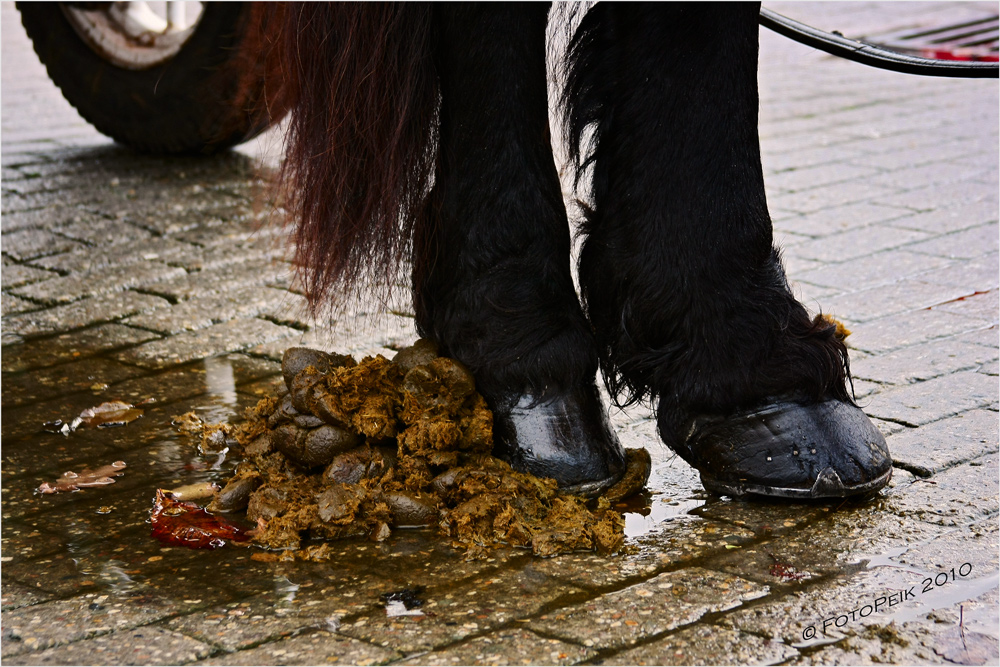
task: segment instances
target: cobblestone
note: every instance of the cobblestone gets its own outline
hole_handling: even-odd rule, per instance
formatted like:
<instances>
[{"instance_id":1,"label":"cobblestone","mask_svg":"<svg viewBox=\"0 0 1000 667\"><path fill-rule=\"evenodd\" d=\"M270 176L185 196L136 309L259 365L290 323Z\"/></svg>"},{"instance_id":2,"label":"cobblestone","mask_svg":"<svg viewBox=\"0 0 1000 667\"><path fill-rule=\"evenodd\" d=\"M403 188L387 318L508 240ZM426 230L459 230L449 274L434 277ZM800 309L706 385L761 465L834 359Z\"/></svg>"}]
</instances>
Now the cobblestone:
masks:
<instances>
[{"instance_id":1,"label":"cobblestone","mask_svg":"<svg viewBox=\"0 0 1000 667\"><path fill-rule=\"evenodd\" d=\"M868 226L833 235L795 247L794 254L810 259L827 262L844 261L864 256L927 238L927 234L916 231L897 230L883 226Z\"/></svg>"},{"instance_id":2,"label":"cobblestone","mask_svg":"<svg viewBox=\"0 0 1000 667\"><path fill-rule=\"evenodd\" d=\"M529 631L514 629L489 634L452 648L422 654L399 663L405 665L490 665L497 664L552 665L576 664L595 656L594 652L574 644L565 643L555 639L545 638Z\"/></svg>"},{"instance_id":3,"label":"cobblestone","mask_svg":"<svg viewBox=\"0 0 1000 667\"><path fill-rule=\"evenodd\" d=\"M26 336L54 333L81 328L88 325L110 321L130 315L146 311L168 303L163 298L127 291L121 293L86 299L67 305L5 318L4 330Z\"/></svg>"},{"instance_id":4,"label":"cobblestone","mask_svg":"<svg viewBox=\"0 0 1000 667\"><path fill-rule=\"evenodd\" d=\"M183 269L168 266L158 262L140 261L124 266L117 266L89 272L56 278L12 290L15 295L51 304L67 303L87 297L124 290L128 288L147 286L153 283L185 275Z\"/></svg>"},{"instance_id":5,"label":"cobblestone","mask_svg":"<svg viewBox=\"0 0 1000 667\"><path fill-rule=\"evenodd\" d=\"M926 273L939 268L942 275L953 275L954 269L948 270L954 264L946 259L904 251L885 251L873 255L833 264L823 264L816 270L798 272L797 281L835 288L841 291L851 291L857 288L859 275L865 276L865 284L871 287L892 284L902 279L917 275L922 280L928 280Z\"/></svg>"},{"instance_id":6,"label":"cobblestone","mask_svg":"<svg viewBox=\"0 0 1000 667\"><path fill-rule=\"evenodd\" d=\"M151 368L160 368L202 359L227 352L247 349L265 342L284 339L297 334L296 330L256 318L238 318L195 331L186 331L168 339L152 341L118 354L118 358L124 362Z\"/></svg>"},{"instance_id":7,"label":"cobblestone","mask_svg":"<svg viewBox=\"0 0 1000 667\"><path fill-rule=\"evenodd\" d=\"M180 610L178 606L162 599L132 598L117 599L106 595L87 595L66 600L58 600L13 610L4 615L5 637L2 649L5 663L9 656L59 645L114 631L127 630L175 613Z\"/></svg>"},{"instance_id":8,"label":"cobblestone","mask_svg":"<svg viewBox=\"0 0 1000 667\"><path fill-rule=\"evenodd\" d=\"M150 286L151 291L174 300L183 300L207 293L218 293L236 289L250 285L257 285L276 282L290 272L290 267L268 260L253 260L245 262L238 262L203 271L188 273L176 268L170 278L159 282L154 286Z\"/></svg>"},{"instance_id":9,"label":"cobblestone","mask_svg":"<svg viewBox=\"0 0 1000 667\"><path fill-rule=\"evenodd\" d=\"M886 502L890 509L899 516L916 518L929 523L945 526L961 526L983 518L996 515L1000 510L1000 501L997 496L995 479L984 475L969 475L979 468L995 471L998 464L997 454L995 448L990 454L939 473L929 480L918 480L899 492L891 495Z\"/></svg>"},{"instance_id":10,"label":"cobblestone","mask_svg":"<svg viewBox=\"0 0 1000 667\"><path fill-rule=\"evenodd\" d=\"M224 322L239 317L254 317L263 313L272 313L279 312L292 301L294 296L285 291L263 287L252 286L239 288L220 294L194 298L171 307L155 310L126 319L124 323L166 334L171 334L208 327L214 323Z\"/></svg>"},{"instance_id":11,"label":"cobblestone","mask_svg":"<svg viewBox=\"0 0 1000 667\"><path fill-rule=\"evenodd\" d=\"M355 665L372 665L385 664L399 658L400 653L325 631L317 631L312 633L262 645L254 648L203 661L196 664L211 665L294 665L331 663Z\"/></svg>"},{"instance_id":12,"label":"cobblestone","mask_svg":"<svg viewBox=\"0 0 1000 667\"><path fill-rule=\"evenodd\" d=\"M952 373L976 368L987 362L997 358L997 350L967 342L962 342L959 337L940 340L905 348L895 352L875 357L855 361L851 366L855 377L885 384L908 384L931 379Z\"/></svg>"},{"instance_id":13,"label":"cobblestone","mask_svg":"<svg viewBox=\"0 0 1000 667\"><path fill-rule=\"evenodd\" d=\"M984 407L995 406L997 399L996 382L989 377L972 371L965 371L880 392L870 408L873 416L914 426L926 424L967 411Z\"/></svg>"},{"instance_id":14,"label":"cobblestone","mask_svg":"<svg viewBox=\"0 0 1000 667\"><path fill-rule=\"evenodd\" d=\"M4 287L9 288L36 282L59 276L56 273L25 265L9 262L4 257L3 272Z\"/></svg>"},{"instance_id":15,"label":"cobblestone","mask_svg":"<svg viewBox=\"0 0 1000 667\"><path fill-rule=\"evenodd\" d=\"M14 259L23 261L38 257L61 253L81 247L80 243L53 233L35 230L23 230L3 235L3 252Z\"/></svg>"},{"instance_id":16,"label":"cobblestone","mask_svg":"<svg viewBox=\"0 0 1000 667\"><path fill-rule=\"evenodd\" d=\"M799 654L794 649L780 642L764 639L751 634L705 625L684 630L661 640L619 653L601 663L608 665L685 665L698 664L703 665L746 664L777 664Z\"/></svg>"},{"instance_id":17,"label":"cobblestone","mask_svg":"<svg viewBox=\"0 0 1000 667\"><path fill-rule=\"evenodd\" d=\"M82 663L108 665L178 665L205 657L212 651L210 647L193 639L152 626L147 626L95 638L34 653L20 655L6 658L4 662L11 665L73 665Z\"/></svg>"},{"instance_id":18,"label":"cobblestone","mask_svg":"<svg viewBox=\"0 0 1000 667\"><path fill-rule=\"evenodd\" d=\"M528 624L528 628L594 648L619 648L632 645L639 641L696 621L707 612L731 609L745 601L765 595L769 589L742 579L699 568L689 568L683 571L662 574L647 581L613 593L606 594L586 603L570 606L542 616Z\"/></svg>"}]
</instances>

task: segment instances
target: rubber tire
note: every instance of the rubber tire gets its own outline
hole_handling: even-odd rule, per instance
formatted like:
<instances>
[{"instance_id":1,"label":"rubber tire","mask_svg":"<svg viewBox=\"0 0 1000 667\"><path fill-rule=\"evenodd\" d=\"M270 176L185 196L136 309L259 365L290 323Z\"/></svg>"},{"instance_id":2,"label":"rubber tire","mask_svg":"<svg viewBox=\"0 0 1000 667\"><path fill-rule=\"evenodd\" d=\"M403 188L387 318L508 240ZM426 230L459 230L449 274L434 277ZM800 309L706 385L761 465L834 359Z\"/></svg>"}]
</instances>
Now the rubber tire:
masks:
<instances>
[{"instance_id":1,"label":"rubber tire","mask_svg":"<svg viewBox=\"0 0 1000 667\"><path fill-rule=\"evenodd\" d=\"M66 99L98 130L118 142L145 153L210 153L220 151L253 138L278 120L262 110L249 111L234 103L240 72L236 70L238 53L250 14L250 3L236 2L204 3L203 13L192 35L177 54L164 64L144 70L127 70L104 60L80 38L57 3L17 2L22 22L39 58ZM246 99L255 99L265 83L261 74L258 86Z\"/></svg>"}]
</instances>

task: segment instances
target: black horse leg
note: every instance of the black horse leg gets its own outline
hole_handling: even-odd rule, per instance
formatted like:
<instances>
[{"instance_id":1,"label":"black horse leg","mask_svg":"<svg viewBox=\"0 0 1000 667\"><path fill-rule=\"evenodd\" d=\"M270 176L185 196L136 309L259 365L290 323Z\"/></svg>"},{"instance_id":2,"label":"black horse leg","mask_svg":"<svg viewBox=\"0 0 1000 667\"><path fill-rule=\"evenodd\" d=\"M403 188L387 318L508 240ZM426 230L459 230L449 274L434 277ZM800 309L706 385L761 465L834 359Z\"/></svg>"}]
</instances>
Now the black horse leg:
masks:
<instances>
[{"instance_id":1,"label":"black horse leg","mask_svg":"<svg viewBox=\"0 0 1000 667\"><path fill-rule=\"evenodd\" d=\"M593 492L616 480L623 471L624 453L608 423L594 384L597 362L596 347L571 281L569 229L550 144L548 123L545 54L546 5L441 3L434 8L437 37L435 56L441 87L439 161L427 216L417 225L414 255L414 295L420 333L438 342L444 352L469 366L494 413L495 453L523 471L557 479L563 487Z\"/></svg>"},{"instance_id":2,"label":"black horse leg","mask_svg":"<svg viewBox=\"0 0 1000 667\"><path fill-rule=\"evenodd\" d=\"M662 440L700 471L706 488L725 493L804 497L844 496L871 492L887 483L891 464L883 437L848 396L847 352L831 321L811 317L791 294L772 234L765 198L757 132L757 4L668 3L654 4L599 4L584 20L572 46L569 96L572 133L578 142L586 126L596 122L596 141L582 158L593 160L593 207L587 218L587 239L579 262L583 295L611 390L634 399L649 396L658 399L658 424Z\"/></svg>"}]
</instances>

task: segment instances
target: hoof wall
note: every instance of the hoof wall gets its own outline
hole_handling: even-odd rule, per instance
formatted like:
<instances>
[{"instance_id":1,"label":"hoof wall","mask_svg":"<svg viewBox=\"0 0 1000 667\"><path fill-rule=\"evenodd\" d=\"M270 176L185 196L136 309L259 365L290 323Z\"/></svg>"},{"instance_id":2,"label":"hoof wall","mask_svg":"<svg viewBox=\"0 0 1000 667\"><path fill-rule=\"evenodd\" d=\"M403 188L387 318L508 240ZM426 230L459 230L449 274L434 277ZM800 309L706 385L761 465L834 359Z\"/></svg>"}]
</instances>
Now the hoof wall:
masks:
<instances>
[{"instance_id":1,"label":"hoof wall","mask_svg":"<svg viewBox=\"0 0 1000 667\"><path fill-rule=\"evenodd\" d=\"M681 456L699 470L704 487L714 493L736 496L754 495L796 499L848 498L873 494L886 485L891 477L891 461L884 437L859 408L833 399L811 404L802 404L792 401L778 401L761 407L724 416L697 416L690 422Z\"/></svg>"},{"instance_id":2,"label":"hoof wall","mask_svg":"<svg viewBox=\"0 0 1000 667\"><path fill-rule=\"evenodd\" d=\"M566 393L538 398L525 394L505 398L494 402L494 455L510 463L514 470L557 481L560 490L577 495L590 496L601 495L621 479L626 471L625 453L609 422L595 385L591 384Z\"/></svg>"}]
</instances>

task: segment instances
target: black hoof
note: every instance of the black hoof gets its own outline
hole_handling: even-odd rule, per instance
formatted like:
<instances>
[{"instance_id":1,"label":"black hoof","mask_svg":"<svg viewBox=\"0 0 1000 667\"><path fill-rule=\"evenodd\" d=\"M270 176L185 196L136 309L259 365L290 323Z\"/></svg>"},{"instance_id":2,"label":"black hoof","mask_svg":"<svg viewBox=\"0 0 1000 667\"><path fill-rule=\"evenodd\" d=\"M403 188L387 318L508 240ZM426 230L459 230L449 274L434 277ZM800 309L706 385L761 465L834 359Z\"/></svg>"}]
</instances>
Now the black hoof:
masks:
<instances>
[{"instance_id":1,"label":"black hoof","mask_svg":"<svg viewBox=\"0 0 1000 667\"><path fill-rule=\"evenodd\" d=\"M751 495L805 499L840 498L872 494L887 484L891 476L891 460L885 439L860 408L831 399L817 403L803 404L789 400L777 401L761 407L724 416L696 416L689 423L682 437L679 454L699 471L705 488L714 493L737 496Z\"/></svg>"},{"instance_id":2,"label":"black hoof","mask_svg":"<svg viewBox=\"0 0 1000 667\"><path fill-rule=\"evenodd\" d=\"M608 421L607 414L594 384L571 391L538 399L526 394L494 400L494 455L510 463L516 471L556 480L561 490L578 495L595 496L614 485L625 474L626 464L624 451Z\"/></svg>"}]
</instances>

